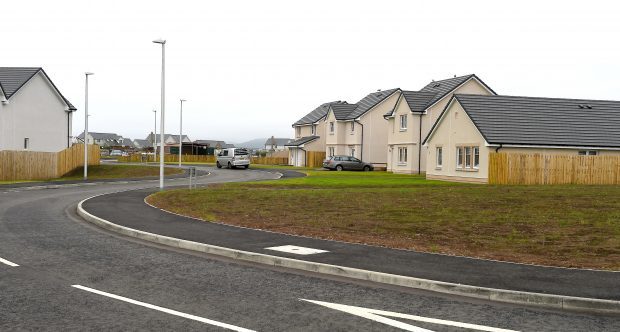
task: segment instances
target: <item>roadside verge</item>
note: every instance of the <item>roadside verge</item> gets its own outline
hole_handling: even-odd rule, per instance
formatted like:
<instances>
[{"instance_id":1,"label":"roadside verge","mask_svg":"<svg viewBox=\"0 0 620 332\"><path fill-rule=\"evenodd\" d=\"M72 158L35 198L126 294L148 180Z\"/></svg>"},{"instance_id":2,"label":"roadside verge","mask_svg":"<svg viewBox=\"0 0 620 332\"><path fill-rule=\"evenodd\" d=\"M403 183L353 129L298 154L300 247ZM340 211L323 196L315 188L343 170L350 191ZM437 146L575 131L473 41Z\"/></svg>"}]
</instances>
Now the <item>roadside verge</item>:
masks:
<instances>
[{"instance_id":1,"label":"roadside verge","mask_svg":"<svg viewBox=\"0 0 620 332\"><path fill-rule=\"evenodd\" d=\"M507 303L538 306L555 309L585 311L608 313L620 313L620 301L598 299L509 290L483 287L438 281L341 266L270 255L223 247L165 236L118 225L90 213L83 208L83 204L90 199L102 195L97 195L81 201L77 207L77 213L87 221L107 230L143 240L176 248L195 251L250 262L341 277L425 290L454 295Z\"/></svg>"}]
</instances>

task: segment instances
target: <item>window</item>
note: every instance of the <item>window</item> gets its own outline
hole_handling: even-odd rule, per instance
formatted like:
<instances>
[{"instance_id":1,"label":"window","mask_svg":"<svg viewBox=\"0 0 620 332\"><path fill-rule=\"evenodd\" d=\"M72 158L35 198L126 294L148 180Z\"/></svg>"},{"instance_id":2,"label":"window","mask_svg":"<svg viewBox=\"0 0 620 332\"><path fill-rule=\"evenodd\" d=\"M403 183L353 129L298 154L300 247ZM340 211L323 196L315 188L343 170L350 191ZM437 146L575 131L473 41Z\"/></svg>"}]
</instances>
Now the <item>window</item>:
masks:
<instances>
[{"instance_id":1,"label":"window","mask_svg":"<svg viewBox=\"0 0 620 332\"><path fill-rule=\"evenodd\" d=\"M399 147L398 150L398 160L399 164L406 164L407 162L407 157L408 149L405 147Z\"/></svg>"},{"instance_id":2,"label":"window","mask_svg":"<svg viewBox=\"0 0 620 332\"><path fill-rule=\"evenodd\" d=\"M24 149L27 150L29 149L29 138L24 138Z\"/></svg>"},{"instance_id":3,"label":"window","mask_svg":"<svg viewBox=\"0 0 620 332\"><path fill-rule=\"evenodd\" d=\"M463 148L461 147L457 147L456 150L456 168L458 169L462 169L463 167Z\"/></svg>"},{"instance_id":4,"label":"window","mask_svg":"<svg viewBox=\"0 0 620 332\"><path fill-rule=\"evenodd\" d=\"M405 131L407 128L407 115L400 115L399 120L400 118L400 129L401 131Z\"/></svg>"},{"instance_id":5,"label":"window","mask_svg":"<svg viewBox=\"0 0 620 332\"><path fill-rule=\"evenodd\" d=\"M311 135L316 135L316 125L312 125L311 130Z\"/></svg>"},{"instance_id":6,"label":"window","mask_svg":"<svg viewBox=\"0 0 620 332\"><path fill-rule=\"evenodd\" d=\"M593 150L583 150L578 152L578 155L591 155L589 156L597 155L597 151Z\"/></svg>"},{"instance_id":7,"label":"window","mask_svg":"<svg viewBox=\"0 0 620 332\"><path fill-rule=\"evenodd\" d=\"M474 163L473 167L476 169L480 168L479 167L479 147L475 146L474 148L473 146Z\"/></svg>"},{"instance_id":8,"label":"window","mask_svg":"<svg viewBox=\"0 0 620 332\"><path fill-rule=\"evenodd\" d=\"M436 150L436 166L437 168L441 168L443 163L443 158L442 153L443 155L443 151L442 147L437 147Z\"/></svg>"},{"instance_id":9,"label":"window","mask_svg":"<svg viewBox=\"0 0 620 332\"><path fill-rule=\"evenodd\" d=\"M300 137L301 135L301 127L297 127L295 128L296 132L296 137Z\"/></svg>"},{"instance_id":10,"label":"window","mask_svg":"<svg viewBox=\"0 0 620 332\"><path fill-rule=\"evenodd\" d=\"M354 147L350 147L350 155L351 157L355 157L355 151L356 151Z\"/></svg>"},{"instance_id":11,"label":"window","mask_svg":"<svg viewBox=\"0 0 620 332\"><path fill-rule=\"evenodd\" d=\"M355 122L351 122L351 133L353 133L355 129Z\"/></svg>"},{"instance_id":12,"label":"window","mask_svg":"<svg viewBox=\"0 0 620 332\"><path fill-rule=\"evenodd\" d=\"M329 125L331 135L332 134L334 133L334 128L335 130L334 126L334 122L330 122Z\"/></svg>"},{"instance_id":13,"label":"window","mask_svg":"<svg viewBox=\"0 0 620 332\"><path fill-rule=\"evenodd\" d=\"M456 151L456 170L463 170L467 171L478 170L480 157L479 154L479 146L457 146Z\"/></svg>"},{"instance_id":14,"label":"window","mask_svg":"<svg viewBox=\"0 0 620 332\"><path fill-rule=\"evenodd\" d=\"M333 147L329 147L329 156L332 157L335 155L335 148Z\"/></svg>"}]
</instances>

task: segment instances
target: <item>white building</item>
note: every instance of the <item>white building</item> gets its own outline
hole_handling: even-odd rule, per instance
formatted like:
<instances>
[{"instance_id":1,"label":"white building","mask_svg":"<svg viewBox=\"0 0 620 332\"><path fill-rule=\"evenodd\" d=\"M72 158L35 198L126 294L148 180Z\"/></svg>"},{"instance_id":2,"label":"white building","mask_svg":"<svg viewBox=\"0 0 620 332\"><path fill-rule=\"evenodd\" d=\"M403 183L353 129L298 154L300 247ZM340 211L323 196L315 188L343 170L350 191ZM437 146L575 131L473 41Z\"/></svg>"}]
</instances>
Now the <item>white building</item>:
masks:
<instances>
[{"instance_id":1,"label":"white building","mask_svg":"<svg viewBox=\"0 0 620 332\"><path fill-rule=\"evenodd\" d=\"M41 67L0 67L0 150L57 152L71 146L72 114L76 109L60 92Z\"/></svg>"}]
</instances>

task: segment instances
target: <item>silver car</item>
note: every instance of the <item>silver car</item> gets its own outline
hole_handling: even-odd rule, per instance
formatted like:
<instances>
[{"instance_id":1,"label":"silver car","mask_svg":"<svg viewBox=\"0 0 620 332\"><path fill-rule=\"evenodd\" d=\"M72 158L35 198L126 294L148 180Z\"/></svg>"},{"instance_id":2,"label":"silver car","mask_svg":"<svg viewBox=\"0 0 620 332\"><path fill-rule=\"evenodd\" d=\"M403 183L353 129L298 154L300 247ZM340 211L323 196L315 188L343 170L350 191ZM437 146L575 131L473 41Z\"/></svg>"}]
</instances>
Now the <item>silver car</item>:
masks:
<instances>
[{"instance_id":1,"label":"silver car","mask_svg":"<svg viewBox=\"0 0 620 332\"><path fill-rule=\"evenodd\" d=\"M332 170L342 171L343 170L353 170L370 171L374 170L373 165L362 161L354 157L342 155L338 155L326 158L323 163L323 167Z\"/></svg>"},{"instance_id":2,"label":"silver car","mask_svg":"<svg viewBox=\"0 0 620 332\"><path fill-rule=\"evenodd\" d=\"M225 167L230 168L242 167L246 169L250 167L250 157L249 153L246 149L238 148L227 148L220 151L217 156L216 166L219 168Z\"/></svg>"}]
</instances>

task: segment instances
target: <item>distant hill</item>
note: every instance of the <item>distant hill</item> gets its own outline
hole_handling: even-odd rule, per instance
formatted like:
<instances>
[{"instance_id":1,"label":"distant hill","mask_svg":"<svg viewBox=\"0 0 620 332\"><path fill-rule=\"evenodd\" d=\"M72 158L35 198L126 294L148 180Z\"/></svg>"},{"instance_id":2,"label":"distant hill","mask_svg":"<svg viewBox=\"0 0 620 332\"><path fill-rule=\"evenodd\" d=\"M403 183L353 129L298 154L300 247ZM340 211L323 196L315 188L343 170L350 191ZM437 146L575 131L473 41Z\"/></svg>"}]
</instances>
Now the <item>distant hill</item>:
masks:
<instances>
[{"instance_id":1,"label":"distant hill","mask_svg":"<svg viewBox=\"0 0 620 332\"><path fill-rule=\"evenodd\" d=\"M240 147L252 149L259 149L264 148L264 145L268 138L259 138L248 141L239 143L235 143L235 147Z\"/></svg>"}]
</instances>

